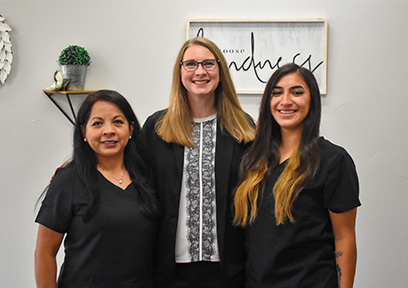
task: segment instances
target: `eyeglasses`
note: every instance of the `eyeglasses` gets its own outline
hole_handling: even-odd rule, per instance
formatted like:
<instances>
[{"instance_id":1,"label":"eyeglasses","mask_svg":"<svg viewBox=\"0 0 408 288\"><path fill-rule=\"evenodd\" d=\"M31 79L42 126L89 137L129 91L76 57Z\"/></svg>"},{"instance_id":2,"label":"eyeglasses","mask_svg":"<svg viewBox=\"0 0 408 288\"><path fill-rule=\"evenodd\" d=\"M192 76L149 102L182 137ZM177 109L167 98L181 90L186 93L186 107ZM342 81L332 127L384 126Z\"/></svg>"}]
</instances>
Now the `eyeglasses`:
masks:
<instances>
[{"instance_id":1,"label":"eyeglasses","mask_svg":"<svg viewBox=\"0 0 408 288\"><path fill-rule=\"evenodd\" d=\"M201 62L199 62L192 60L188 60L180 62L180 65L184 67L185 70L189 72L193 72L197 70L200 63L206 71L209 71L214 70L219 62L219 60L217 59L208 59L210 60L205 60Z\"/></svg>"}]
</instances>

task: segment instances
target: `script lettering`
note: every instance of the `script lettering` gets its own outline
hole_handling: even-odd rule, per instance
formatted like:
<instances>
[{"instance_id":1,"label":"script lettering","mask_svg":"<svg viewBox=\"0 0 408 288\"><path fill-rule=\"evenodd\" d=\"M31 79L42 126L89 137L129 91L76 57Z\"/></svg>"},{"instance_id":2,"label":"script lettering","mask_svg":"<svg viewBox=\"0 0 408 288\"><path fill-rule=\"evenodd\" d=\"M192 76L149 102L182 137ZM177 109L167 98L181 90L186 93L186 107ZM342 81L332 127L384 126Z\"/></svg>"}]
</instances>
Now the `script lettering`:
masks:
<instances>
[{"instance_id":1,"label":"script lettering","mask_svg":"<svg viewBox=\"0 0 408 288\"><path fill-rule=\"evenodd\" d=\"M251 32L250 39L250 45L251 49L250 54L240 63L235 62L237 61L232 61L228 64L230 69L234 69L239 72L241 70L245 72L251 70L252 70L257 80L262 83L266 83L268 79L264 79L260 76L260 72L266 69L268 69L272 71L279 68L281 63L283 59L283 56L277 56L275 60L270 59L266 59L262 61L256 59L255 54L256 56L255 37L254 32ZM308 55L305 60L301 60L301 54L300 52L293 55L292 62L297 64L308 69L312 72L315 72L325 61L321 61L314 65L313 66L312 59L312 55ZM225 54L245 54L245 49L237 48L226 48L221 51ZM197 37L204 37L204 29L200 28L197 32Z\"/></svg>"}]
</instances>

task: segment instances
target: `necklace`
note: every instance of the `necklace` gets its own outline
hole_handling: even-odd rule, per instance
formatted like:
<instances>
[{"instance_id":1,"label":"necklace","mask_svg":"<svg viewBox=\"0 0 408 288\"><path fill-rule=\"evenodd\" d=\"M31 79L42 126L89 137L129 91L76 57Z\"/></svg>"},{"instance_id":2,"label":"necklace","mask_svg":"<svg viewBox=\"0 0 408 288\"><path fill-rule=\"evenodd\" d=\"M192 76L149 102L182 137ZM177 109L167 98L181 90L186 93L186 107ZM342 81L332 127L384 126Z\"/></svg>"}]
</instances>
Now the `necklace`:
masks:
<instances>
[{"instance_id":1,"label":"necklace","mask_svg":"<svg viewBox=\"0 0 408 288\"><path fill-rule=\"evenodd\" d=\"M125 174L126 170L125 168L123 171L122 176L118 179L116 178L106 170L104 169L98 164L97 166L99 169L104 171L115 180L118 181L119 184L122 184L123 182L123 180L122 180Z\"/></svg>"}]
</instances>

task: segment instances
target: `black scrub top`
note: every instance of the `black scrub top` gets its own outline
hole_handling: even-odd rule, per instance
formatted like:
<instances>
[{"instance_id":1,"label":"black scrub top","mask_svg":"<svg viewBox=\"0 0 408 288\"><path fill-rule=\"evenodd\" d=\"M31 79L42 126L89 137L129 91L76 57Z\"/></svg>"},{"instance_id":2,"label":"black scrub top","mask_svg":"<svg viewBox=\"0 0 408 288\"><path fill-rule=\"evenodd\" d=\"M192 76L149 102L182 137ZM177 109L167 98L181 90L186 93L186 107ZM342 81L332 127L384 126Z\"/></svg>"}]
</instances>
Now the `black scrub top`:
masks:
<instances>
[{"instance_id":1,"label":"black scrub top","mask_svg":"<svg viewBox=\"0 0 408 288\"><path fill-rule=\"evenodd\" d=\"M321 163L319 173L315 178L299 195L295 202L292 210L295 222L277 226L274 212L275 206L273 194L273 187L286 166L287 162L281 163L263 183L266 187L264 194L260 194L258 215L254 223L246 228L246 246L248 254L246 277L246 288L259 288L270 287L277 288L300 287L326 288L337 287L337 276L335 256L334 238L329 214L329 210L336 213L345 212L361 205L358 197L359 191L357 173L352 159L344 149L331 143L323 138L319 138L319 145L321 156Z\"/></svg>"},{"instance_id":2,"label":"black scrub top","mask_svg":"<svg viewBox=\"0 0 408 288\"><path fill-rule=\"evenodd\" d=\"M84 222L83 216L88 200L84 188L77 175L76 167L64 168L56 175L44 200L41 208L35 221L59 233L66 234L64 242L65 256L58 280L58 287L73 287L77 288L104 287L140 288L153 287L153 253L156 228L156 223L142 215L138 206L135 184L131 184L124 190L116 186L98 173L98 187L100 195L100 203L97 211L88 222Z\"/></svg>"}]
</instances>

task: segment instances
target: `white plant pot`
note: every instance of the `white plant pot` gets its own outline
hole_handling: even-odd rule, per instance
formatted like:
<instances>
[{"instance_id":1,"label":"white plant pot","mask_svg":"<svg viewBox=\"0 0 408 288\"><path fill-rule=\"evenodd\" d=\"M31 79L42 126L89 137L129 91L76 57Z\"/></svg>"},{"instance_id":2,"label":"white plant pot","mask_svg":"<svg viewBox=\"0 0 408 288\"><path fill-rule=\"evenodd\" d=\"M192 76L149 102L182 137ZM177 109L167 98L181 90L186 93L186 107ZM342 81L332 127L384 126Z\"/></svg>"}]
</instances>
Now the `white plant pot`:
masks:
<instances>
[{"instance_id":1,"label":"white plant pot","mask_svg":"<svg viewBox=\"0 0 408 288\"><path fill-rule=\"evenodd\" d=\"M63 78L68 79L69 79L68 90L71 91L83 91L85 82L87 65L61 65L61 69L63 77Z\"/></svg>"}]
</instances>

